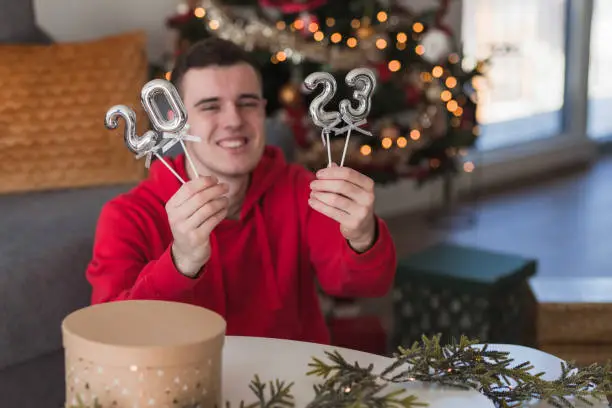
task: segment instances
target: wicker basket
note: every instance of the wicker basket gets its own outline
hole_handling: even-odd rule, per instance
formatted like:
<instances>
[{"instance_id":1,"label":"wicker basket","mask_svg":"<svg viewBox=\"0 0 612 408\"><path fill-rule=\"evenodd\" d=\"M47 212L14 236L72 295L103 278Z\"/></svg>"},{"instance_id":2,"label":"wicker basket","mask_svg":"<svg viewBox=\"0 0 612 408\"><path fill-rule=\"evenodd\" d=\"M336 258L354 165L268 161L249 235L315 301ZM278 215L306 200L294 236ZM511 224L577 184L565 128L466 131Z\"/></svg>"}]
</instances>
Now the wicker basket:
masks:
<instances>
[{"instance_id":1,"label":"wicker basket","mask_svg":"<svg viewBox=\"0 0 612 408\"><path fill-rule=\"evenodd\" d=\"M538 340L539 348L563 359L573 361L580 365L586 365L594 363L604 363L612 358L612 303L540 303L538 314Z\"/></svg>"},{"instance_id":2,"label":"wicker basket","mask_svg":"<svg viewBox=\"0 0 612 408\"><path fill-rule=\"evenodd\" d=\"M0 148L3 156L0 162L0 193L16 192L125 183L139 181L145 174L144 163L136 161L123 142L123 126L111 132L104 127L105 112L113 105L121 103L132 107L137 114L139 135L147 129L148 123L140 104L140 91L147 78L148 71L145 47L145 34L131 33L88 42L56 44L48 46L18 45L0 45Z\"/></svg>"},{"instance_id":3,"label":"wicker basket","mask_svg":"<svg viewBox=\"0 0 612 408\"><path fill-rule=\"evenodd\" d=\"M587 366L594 363L603 364L612 359L612 345L574 344L544 344L539 348L543 351L554 355L566 361L572 361L581 366Z\"/></svg>"},{"instance_id":4,"label":"wicker basket","mask_svg":"<svg viewBox=\"0 0 612 408\"><path fill-rule=\"evenodd\" d=\"M612 345L612 303L543 303L539 305L538 320L539 342L546 343L601 344Z\"/></svg>"},{"instance_id":5,"label":"wicker basket","mask_svg":"<svg viewBox=\"0 0 612 408\"><path fill-rule=\"evenodd\" d=\"M612 294L609 290L612 285L612 279L606 278L582 278L550 278L534 279L531 283L538 301L537 334L538 348L555 355L563 359L575 361L578 365L586 365L594 363L604 363L612 359Z\"/></svg>"}]
</instances>

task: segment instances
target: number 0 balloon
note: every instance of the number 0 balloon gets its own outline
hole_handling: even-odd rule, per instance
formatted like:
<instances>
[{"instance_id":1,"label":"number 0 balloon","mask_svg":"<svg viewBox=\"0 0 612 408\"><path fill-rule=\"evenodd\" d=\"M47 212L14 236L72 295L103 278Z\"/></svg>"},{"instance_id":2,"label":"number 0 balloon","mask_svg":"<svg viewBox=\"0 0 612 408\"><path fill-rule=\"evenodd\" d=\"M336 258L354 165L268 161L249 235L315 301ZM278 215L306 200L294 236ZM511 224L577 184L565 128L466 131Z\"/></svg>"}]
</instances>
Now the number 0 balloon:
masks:
<instances>
[{"instance_id":1,"label":"number 0 balloon","mask_svg":"<svg viewBox=\"0 0 612 408\"><path fill-rule=\"evenodd\" d=\"M125 122L124 135L124 141L128 149L135 154L137 159L146 157L145 167L149 168L152 155L157 157L177 178L182 184L186 183L159 154L160 149L165 152L176 143L180 143L196 177L197 171L184 142L185 140L198 141L202 139L187 134L187 111L175 87L169 81L158 79L146 83L141 92L141 102L147 114L154 129L146 132L141 136L136 135L136 116L133 110L124 105L116 105L108 109L105 120L105 126L109 129L116 129L118 125L118 118L122 118ZM164 115L154 100L158 94L163 94L171 110L169 115Z\"/></svg>"}]
</instances>

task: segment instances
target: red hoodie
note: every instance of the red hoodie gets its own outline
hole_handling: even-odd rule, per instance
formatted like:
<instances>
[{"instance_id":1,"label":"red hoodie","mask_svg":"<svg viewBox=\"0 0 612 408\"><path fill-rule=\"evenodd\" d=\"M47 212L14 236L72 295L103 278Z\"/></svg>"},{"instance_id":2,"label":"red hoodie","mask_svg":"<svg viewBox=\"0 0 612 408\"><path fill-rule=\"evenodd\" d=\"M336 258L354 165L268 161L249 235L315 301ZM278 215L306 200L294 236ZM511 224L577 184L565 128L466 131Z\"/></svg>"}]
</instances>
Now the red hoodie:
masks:
<instances>
[{"instance_id":1,"label":"red hoodie","mask_svg":"<svg viewBox=\"0 0 612 408\"><path fill-rule=\"evenodd\" d=\"M93 288L92 303L132 299L157 299L190 303L213 310L224 316L227 322L227 334L289 339L329 344L329 336L317 295L317 281L324 292L337 297L379 297L388 292L394 278L396 263L395 247L385 223L379 218L377 240L371 249L361 254L354 252L340 233L337 222L311 209L308 202L313 174L299 165L286 163L279 149L267 146L263 157L255 170L238 220L223 220L211 234L212 255L200 276L194 279L183 276L174 266L170 252L172 237L164 205L180 187L180 183L163 164L157 161L151 166L149 178L129 192L110 201L103 207L97 227L92 260L85 274ZM187 179L184 154L175 159L166 159L183 179Z\"/></svg>"}]
</instances>

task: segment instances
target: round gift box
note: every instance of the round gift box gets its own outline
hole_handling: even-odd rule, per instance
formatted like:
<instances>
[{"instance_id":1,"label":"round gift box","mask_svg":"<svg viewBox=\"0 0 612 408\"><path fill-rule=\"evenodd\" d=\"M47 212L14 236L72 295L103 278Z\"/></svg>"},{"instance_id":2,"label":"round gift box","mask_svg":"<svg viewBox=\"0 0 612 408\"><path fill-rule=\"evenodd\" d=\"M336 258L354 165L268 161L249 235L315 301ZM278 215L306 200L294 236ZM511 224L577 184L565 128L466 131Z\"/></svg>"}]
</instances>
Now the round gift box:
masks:
<instances>
[{"instance_id":1,"label":"round gift box","mask_svg":"<svg viewBox=\"0 0 612 408\"><path fill-rule=\"evenodd\" d=\"M62 323L62 330L66 369L66 407L109 408L151 407L188 408L222 406L222 350L225 336L226 322L221 316L207 309L187 304L163 301L133 300L105 303L84 308L67 316Z\"/></svg>"}]
</instances>

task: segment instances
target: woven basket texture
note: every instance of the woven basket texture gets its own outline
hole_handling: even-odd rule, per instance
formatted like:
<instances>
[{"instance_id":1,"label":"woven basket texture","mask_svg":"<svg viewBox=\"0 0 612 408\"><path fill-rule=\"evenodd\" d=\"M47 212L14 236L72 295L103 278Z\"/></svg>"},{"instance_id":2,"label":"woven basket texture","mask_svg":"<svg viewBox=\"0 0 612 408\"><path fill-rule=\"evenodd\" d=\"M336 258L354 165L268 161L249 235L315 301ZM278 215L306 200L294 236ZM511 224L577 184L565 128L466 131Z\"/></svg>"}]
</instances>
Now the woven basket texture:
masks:
<instances>
[{"instance_id":1,"label":"woven basket texture","mask_svg":"<svg viewBox=\"0 0 612 408\"><path fill-rule=\"evenodd\" d=\"M541 344L579 344L612 345L612 303L540 303L538 317L538 339Z\"/></svg>"},{"instance_id":2,"label":"woven basket texture","mask_svg":"<svg viewBox=\"0 0 612 408\"><path fill-rule=\"evenodd\" d=\"M538 348L543 351L554 355L566 361L572 361L581 366L587 366L594 363L601 364L605 364L610 361L612 361L612 345L575 344L541 344Z\"/></svg>"},{"instance_id":3,"label":"woven basket texture","mask_svg":"<svg viewBox=\"0 0 612 408\"><path fill-rule=\"evenodd\" d=\"M537 327L539 348L563 359L575 362L580 365L584 366L594 363L602 364L612 360L612 303L541 303L539 306Z\"/></svg>"},{"instance_id":4,"label":"woven basket texture","mask_svg":"<svg viewBox=\"0 0 612 408\"><path fill-rule=\"evenodd\" d=\"M104 127L105 112L113 105L124 104L136 110L138 134L144 133L149 125L140 102L140 91L147 79L146 37L143 33L135 32L81 43L60 43L47 46L19 45L0 45L0 149L2 156L0 163L0 193L8 193L130 183L140 180L145 176L144 162L136 160L123 143L124 123L121 119L119 129L109 131Z\"/></svg>"}]
</instances>

